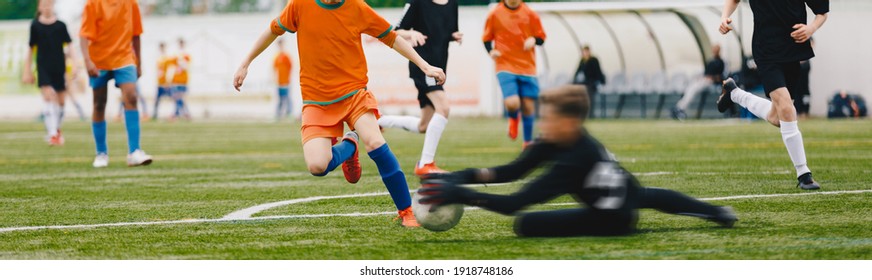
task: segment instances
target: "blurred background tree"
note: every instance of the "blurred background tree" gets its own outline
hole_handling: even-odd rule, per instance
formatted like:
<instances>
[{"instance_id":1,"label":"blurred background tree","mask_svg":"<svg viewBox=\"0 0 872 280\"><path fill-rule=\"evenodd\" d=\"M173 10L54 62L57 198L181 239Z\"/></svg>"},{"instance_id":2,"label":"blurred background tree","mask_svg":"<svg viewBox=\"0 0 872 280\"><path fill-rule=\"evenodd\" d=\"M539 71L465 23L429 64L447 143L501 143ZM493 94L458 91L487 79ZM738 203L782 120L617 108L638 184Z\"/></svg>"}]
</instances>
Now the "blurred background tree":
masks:
<instances>
[{"instance_id":1,"label":"blurred background tree","mask_svg":"<svg viewBox=\"0 0 872 280\"><path fill-rule=\"evenodd\" d=\"M33 18L36 12L38 1L32 0L0 0L0 20L11 19L24 19Z\"/></svg>"}]
</instances>

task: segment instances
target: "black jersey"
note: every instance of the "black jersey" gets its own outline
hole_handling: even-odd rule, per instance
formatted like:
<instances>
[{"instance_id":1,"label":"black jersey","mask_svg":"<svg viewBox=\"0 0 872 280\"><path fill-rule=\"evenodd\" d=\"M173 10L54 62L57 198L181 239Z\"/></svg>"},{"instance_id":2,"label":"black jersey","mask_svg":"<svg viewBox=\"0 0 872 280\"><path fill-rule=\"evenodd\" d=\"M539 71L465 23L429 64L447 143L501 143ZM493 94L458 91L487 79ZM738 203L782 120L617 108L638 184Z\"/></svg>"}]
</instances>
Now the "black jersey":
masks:
<instances>
[{"instance_id":1,"label":"black jersey","mask_svg":"<svg viewBox=\"0 0 872 280\"><path fill-rule=\"evenodd\" d=\"M544 174L525 185L520 191L508 197L477 193L475 197L470 199L470 204L506 214L512 213L526 206L546 201L562 195L568 194L591 209L608 211L613 210L627 211L638 208L638 193L641 186L634 176L621 167L610 153L593 137L585 133L571 146L565 147L547 143L536 142L530 146L515 160L509 164L488 169L495 180L479 183L495 183L510 182L523 177L539 166L549 164L550 166Z\"/></svg>"},{"instance_id":2,"label":"black jersey","mask_svg":"<svg viewBox=\"0 0 872 280\"><path fill-rule=\"evenodd\" d=\"M66 70L64 49L63 43L69 43L72 41L65 24L59 20L47 25L42 23L37 18L31 22L29 44L32 47L37 47L37 56L36 61L39 72L52 73L64 73Z\"/></svg>"},{"instance_id":3,"label":"black jersey","mask_svg":"<svg viewBox=\"0 0 872 280\"><path fill-rule=\"evenodd\" d=\"M418 31L427 37L425 44L414 48L422 58L430 64L434 66L446 69L447 65L449 44L453 39L452 34L458 31L458 5L457 0L450 0L444 5L435 3L431 0L408 0L404 15L398 25L398 29ZM419 69L415 65L410 62L410 68Z\"/></svg>"},{"instance_id":4,"label":"black jersey","mask_svg":"<svg viewBox=\"0 0 872 280\"><path fill-rule=\"evenodd\" d=\"M809 59L815 56L809 41L798 45L790 35L794 31L793 26L797 24L807 24L806 4L816 14L824 14L829 12L829 0L750 0L750 6L754 15L754 28L752 44L753 55L757 63L772 63L795 62Z\"/></svg>"}]
</instances>

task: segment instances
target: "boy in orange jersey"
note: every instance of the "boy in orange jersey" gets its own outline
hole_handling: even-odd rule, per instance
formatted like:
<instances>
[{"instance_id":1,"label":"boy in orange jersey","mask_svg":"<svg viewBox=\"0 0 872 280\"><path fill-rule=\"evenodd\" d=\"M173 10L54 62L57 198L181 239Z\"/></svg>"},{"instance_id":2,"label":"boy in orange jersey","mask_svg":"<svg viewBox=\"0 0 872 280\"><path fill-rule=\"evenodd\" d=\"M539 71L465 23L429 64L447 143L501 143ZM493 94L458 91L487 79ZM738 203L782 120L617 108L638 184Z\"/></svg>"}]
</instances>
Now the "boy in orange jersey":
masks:
<instances>
[{"instance_id":1,"label":"boy in orange jersey","mask_svg":"<svg viewBox=\"0 0 872 280\"><path fill-rule=\"evenodd\" d=\"M539 88L535 60L535 46L543 44L546 37L538 15L533 11L521 0L504 0L495 7L488 15L483 36L484 45L489 54L495 60L497 76L504 98L504 104L509 120L509 137L513 140L517 138L519 120L518 111L522 111L524 148L532 142L535 110L535 103L539 94Z\"/></svg>"},{"instance_id":2,"label":"boy in orange jersey","mask_svg":"<svg viewBox=\"0 0 872 280\"><path fill-rule=\"evenodd\" d=\"M160 103L161 99L165 97L171 98L171 85L167 79L168 69L173 58L166 54L166 44L163 42L159 42L159 49L160 55L157 61L157 80L158 86L157 93L154 106L153 119L157 120L158 116L158 110Z\"/></svg>"},{"instance_id":3,"label":"boy in orange jersey","mask_svg":"<svg viewBox=\"0 0 872 280\"><path fill-rule=\"evenodd\" d=\"M181 38L178 39L179 50L169 64L174 67L172 78L172 95L176 102L176 110L174 114L174 118L184 117L185 119L190 120L190 113L185 103L185 98L188 92L188 71L190 66L191 58L189 54L185 50L185 41Z\"/></svg>"},{"instance_id":4,"label":"boy in orange jersey","mask_svg":"<svg viewBox=\"0 0 872 280\"><path fill-rule=\"evenodd\" d=\"M96 145L97 155L93 164L94 168L106 167L109 161L106 134L105 109L107 100L107 87L109 79L114 79L117 87L121 88L125 111L124 115L125 119L129 151L127 159L128 166L149 165L153 159L140 149L140 122L137 107L136 81L141 74L140 61L140 35L142 31L141 18L137 1L133 0L88 0L84 8L80 32L82 53L90 78L90 84L93 89L94 98L93 121L92 127Z\"/></svg>"},{"instance_id":5,"label":"boy in orange jersey","mask_svg":"<svg viewBox=\"0 0 872 280\"><path fill-rule=\"evenodd\" d=\"M407 41L397 36L393 27L362 0L291 0L278 17L272 21L270 28L259 37L250 53L236 72L233 85L239 90L246 76L250 63L280 35L289 32L297 34L301 69L301 85L304 104L302 114L302 136L304 155L309 171L316 176L324 176L341 164L347 181L355 184L361 176L357 142L361 140L369 156L376 164L380 174L398 210L402 225L408 227L419 226L411 210L411 199L405 177L395 157L381 134L377 121L378 115L377 103L371 92L367 90L367 66L361 42L361 33L377 38L417 65L427 76L435 78L440 85L444 83L445 75L442 69L430 65L418 55ZM345 123L352 129L338 144L331 146L335 138L342 135Z\"/></svg>"},{"instance_id":6,"label":"boy in orange jersey","mask_svg":"<svg viewBox=\"0 0 872 280\"><path fill-rule=\"evenodd\" d=\"M287 52L285 52L283 40L279 39L276 43L279 52L276 56L273 63L273 67L277 76L278 94L278 103L275 117L276 121L280 121L284 116L289 116L291 113L291 102L289 94L290 80L292 65L291 59Z\"/></svg>"}]
</instances>

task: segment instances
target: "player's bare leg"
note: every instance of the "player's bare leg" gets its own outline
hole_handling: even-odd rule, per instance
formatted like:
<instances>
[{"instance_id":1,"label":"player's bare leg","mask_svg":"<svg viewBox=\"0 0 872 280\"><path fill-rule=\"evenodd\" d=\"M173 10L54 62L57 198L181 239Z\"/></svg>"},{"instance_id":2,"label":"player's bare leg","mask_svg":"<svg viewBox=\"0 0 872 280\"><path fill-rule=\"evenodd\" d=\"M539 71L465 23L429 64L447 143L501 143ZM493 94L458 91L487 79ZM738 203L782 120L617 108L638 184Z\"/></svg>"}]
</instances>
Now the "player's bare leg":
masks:
<instances>
[{"instance_id":1,"label":"player's bare leg","mask_svg":"<svg viewBox=\"0 0 872 280\"><path fill-rule=\"evenodd\" d=\"M813 180L811 172L807 165L806 157L802 135L798 126L796 109L793 104L790 94L786 88L779 88L770 93L773 105L773 111L777 112L780 121L778 126L781 132L783 141L796 170L798 179L798 187L805 190L813 190L820 189L820 185Z\"/></svg>"},{"instance_id":2,"label":"player's bare leg","mask_svg":"<svg viewBox=\"0 0 872 280\"><path fill-rule=\"evenodd\" d=\"M332 140L329 138L314 138L304 143L303 146L304 159L306 163L309 172L314 175L319 176L326 175L329 163L333 157L331 152Z\"/></svg>"},{"instance_id":3,"label":"player's bare leg","mask_svg":"<svg viewBox=\"0 0 872 280\"><path fill-rule=\"evenodd\" d=\"M417 227L419 225L415 219L411 209L411 198L405 177L394 154L393 154L380 131L377 119L373 113L369 112L358 118L353 125L360 136L361 143L365 148L370 158L376 163L378 170L383 182L391 195L399 214L398 219L402 219L402 225L408 227Z\"/></svg>"},{"instance_id":4,"label":"player's bare leg","mask_svg":"<svg viewBox=\"0 0 872 280\"><path fill-rule=\"evenodd\" d=\"M415 168L415 174L419 176L432 173L441 173L446 172L435 165L435 156L440 139L448 121L449 111L449 102L447 96L444 91L438 90L428 93L427 96L433 105L422 108L422 120L419 127L425 135L425 140L423 145L421 157Z\"/></svg>"}]
</instances>

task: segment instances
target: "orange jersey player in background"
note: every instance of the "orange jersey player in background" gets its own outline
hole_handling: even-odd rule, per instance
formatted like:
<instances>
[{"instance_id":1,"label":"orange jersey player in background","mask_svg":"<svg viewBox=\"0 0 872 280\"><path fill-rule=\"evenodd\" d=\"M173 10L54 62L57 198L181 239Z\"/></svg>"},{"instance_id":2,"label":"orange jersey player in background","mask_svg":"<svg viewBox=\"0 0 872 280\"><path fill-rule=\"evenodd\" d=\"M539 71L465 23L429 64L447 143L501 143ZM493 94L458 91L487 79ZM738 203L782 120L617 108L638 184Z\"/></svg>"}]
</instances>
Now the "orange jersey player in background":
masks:
<instances>
[{"instance_id":1,"label":"orange jersey player in background","mask_svg":"<svg viewBox=\"0 0 872 280\"><path fill-rule=\"evenodd\" d=\"M290 79L292 67L292 61L289 55L285 50L283 40L280 39L275 42L278 49L278 53L273 62L273 67L276 74L278 101L276 113L275 117L276 121L280 121L284 116L290 116L292 107L290 96L289 94L290 90Z\"/></svg>"},{"instance_id":2,"label":"orange jersey player in background","mask_svg":"<svg viewBox=\"0 0 872 280\"><path fill-rule=\"evenodd\" d=\"M367 65L361 42L361 33L377 38L414 63L428 76L436 79L439 85L444 83L445 77L444 70L432 66L419 56L405 39L398 37L393 27L362 0L291 0L278 17L272 21L270 28L259 37L250 53L245 59L234 76L234 85L238 91L246 76L250 63L278 37L286 32L297 33L301 72L300 77L303 101L302 120L302 136L304 155L309 171L316 176L324 176L341 164L348 183L355 183L360 179L361 169L358 159L358 141L362 142L370 158L376 163L379 172L397 208L403 227L419 227L411 209L411 199L405 176L381 133L377 122L378 114L377 103L372 93L367 90ZM344 123L351 129L338 144L332 145L344 130Z\"/></svg>"},{"instance_id":3,"label":"orange jersey player in background","mask_svg":"<svg viewBox=\"0 0 872 280\"><path fill-rule=\"evenodd\" d=\"M184 39L180 38L178 39L179 51L170 61L169 66L173 69L171 82L172 96L176 102L176 109L172 119L183 117L188 120L192 119L185 101L188 91L189 72L191 61L191 56L186 52Z\"/></svg>"},{"instance_id":4,"label":"orange jersey player in background","mask_svg":"<svg viewBox=\"0 0 872 280\"><path fill-rule=\"evenodd\" d=\"M546 37L539 16L521 0L504 0L495 7L488 15L482 40L489 55L495 60L497 76L504 98L504 104L509 120L509 137L513 140L517 138L519 120L518 111L521 111L524 127L524 148L533 140L533 129L535 118L535 103L538 98L539 90L535 60L535 46L543 44Z\"/></svg>"},{"instance_id":5,"label":"orange jersey player in background","mask_svg":"<svg viewBox=\"0 0 872 280\"><path fill-rule=\"evenodd\" d=\"M166 44L163 42L159 42L159 57L157 61L157 82L158 86L157 91L152 118L157 121L159 105L162 98L172 98L172 90L170 80L168 77L169 73L168 70L174 58L166 53Z\"/></svg>"},{"instance_id":6,"label":"orange jersey player in background","mask_svg":"<svg viewBox=\"0 0 872 280\"><path fill-rule=\"evenodd\" d=\"M141 74L140 61L140 35L143 31L138 3L134 0L118 0L112 1L88 0L84 8L80 33L81 50L90 79L90 84L93 89L94 103L92 118L93 122L92 126L96 147L97 155L93 163L94 168L107 167L109 160L106 133L105 111L108 89L108 81L113 79L122 92L124 107L125 126L128 140L127 166L149 165L153 159L140 149L140 119L137 107L137 98L136 81Z\"/></svg>"}]
</instances>

